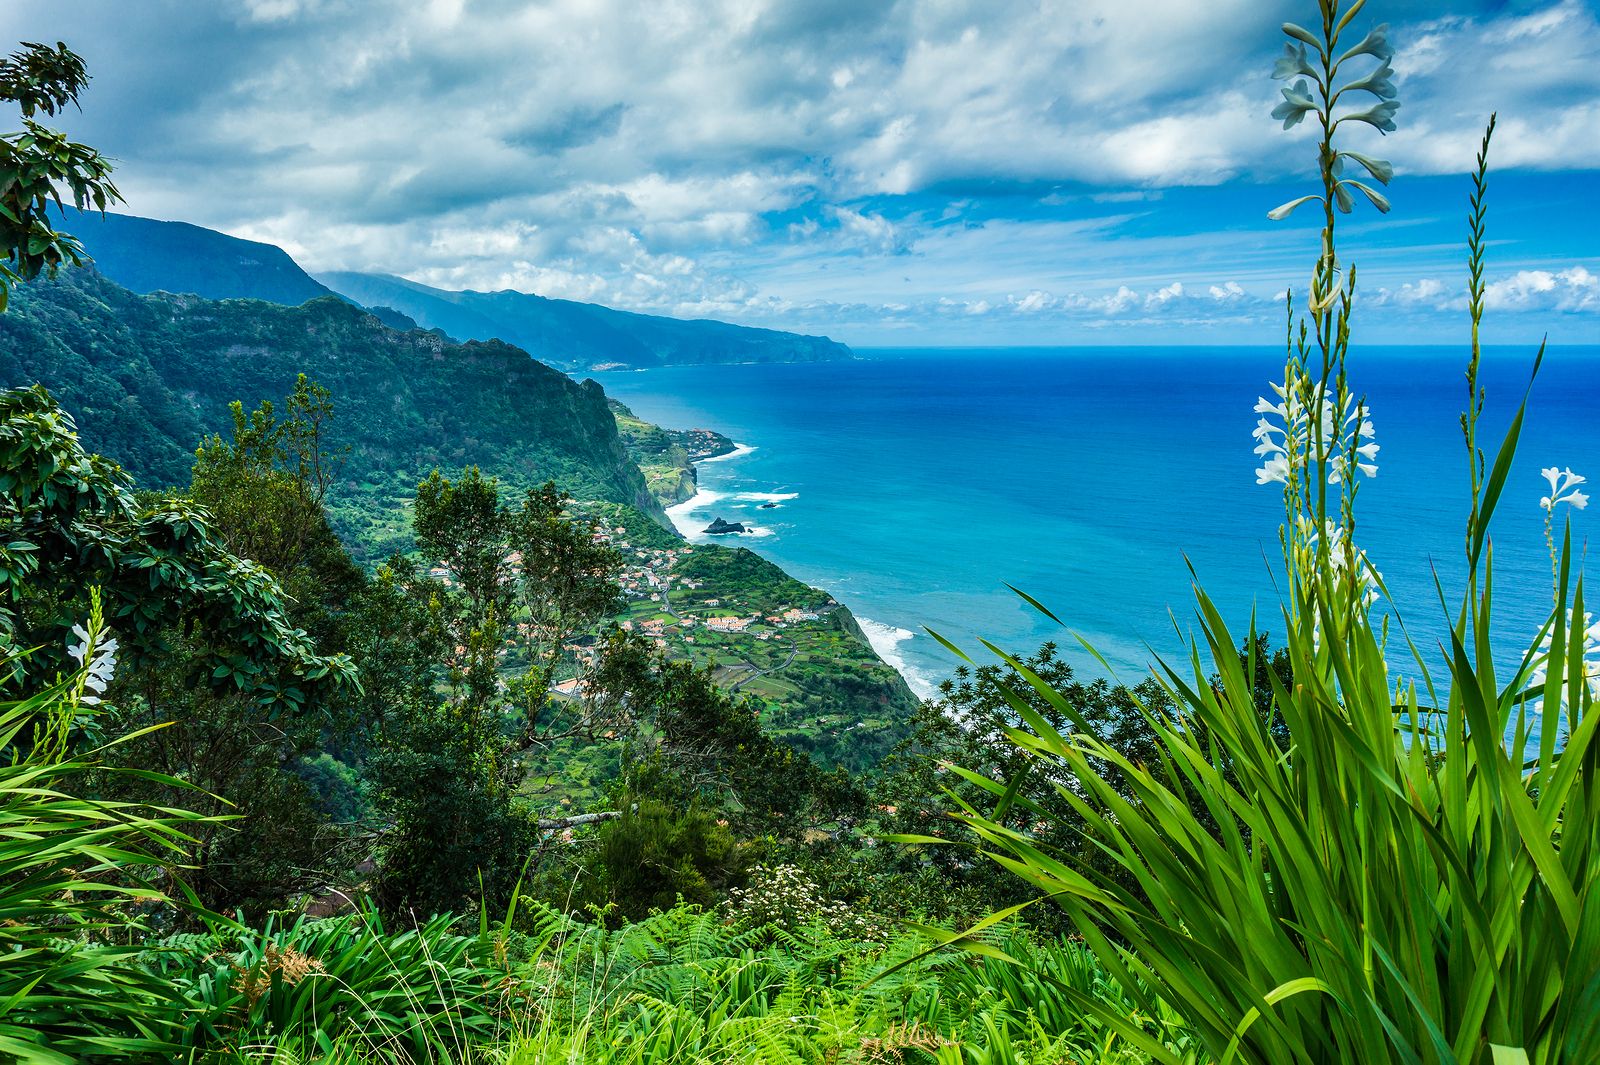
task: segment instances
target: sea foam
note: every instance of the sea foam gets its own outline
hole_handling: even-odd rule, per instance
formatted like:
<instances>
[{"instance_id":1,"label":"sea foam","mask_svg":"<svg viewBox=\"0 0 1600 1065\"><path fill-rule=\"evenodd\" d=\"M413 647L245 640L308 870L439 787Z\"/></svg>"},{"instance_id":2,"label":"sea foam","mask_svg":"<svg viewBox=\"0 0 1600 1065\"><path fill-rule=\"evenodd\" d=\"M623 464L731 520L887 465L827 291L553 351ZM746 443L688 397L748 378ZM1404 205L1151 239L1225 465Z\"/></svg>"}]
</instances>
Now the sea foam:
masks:
<instances>
[{"instance_id":1,"label":"sea foam","mask_svg":"<svg viewBox=\"0 0 1600 1065\"><path fill-rule=\"evenodd\" d=\"M856 619L872 648L883 661L899 672L913 692L921 699L932 698L936 693L936 687L929 679L909 664L899 646L917 635L909 630L884 624L858 615Z\"/></svg>"}]
</instances>

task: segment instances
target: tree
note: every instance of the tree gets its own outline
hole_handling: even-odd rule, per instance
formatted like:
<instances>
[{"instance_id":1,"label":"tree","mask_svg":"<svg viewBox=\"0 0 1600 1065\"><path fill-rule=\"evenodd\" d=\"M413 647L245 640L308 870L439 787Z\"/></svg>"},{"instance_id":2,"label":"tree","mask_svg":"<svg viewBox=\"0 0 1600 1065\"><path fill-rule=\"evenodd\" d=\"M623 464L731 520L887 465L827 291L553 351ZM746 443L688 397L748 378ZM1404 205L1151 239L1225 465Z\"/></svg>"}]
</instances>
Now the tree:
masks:
<instances>
[{"instance_id":1,"label":"tree","mask_svg":"<svg viewBox=\"0 0 1600 1065\"><path fill-rule=\"evenodd\" d=\"M53 228L48 213L51 203L61 209L64 195L80 210L92 206L101 212L122 198L110 179L111 165L99 152L35 121L37 113L53 116L77 100L90 79L80 58L59 41L54 48L26 41L20 50L0 61L0 99L18 104L22 113L23 131L0 136L0 271L0 311L4 310L12 284L55 272L64 261L76 265L82 262L82 247L76 239Z\"/></svg>"},{"instance_id":2,"label":"tree","mask_svg":"<svg viewBox=\"0 0 1600 1065\"><path fill-rule=\"evenodd\" d=\"M843 771L825 772L810 757L762 730L757 702L717 686L709 669L696 669L689 663L670 660L637 637L617 631L603 644L587 698L606 706L609 717L633 723L621 786L633 794L670 801L682 808L694 803L722 811L735 826L747 834L773 834L798 838L805 829L837 817L859 814L866 800L859 783Z\"/></svg>"},{"instance_id":3,"label":"tree","mask_svg":"<svg viewBox=\"0 0 1600 1065\"><path fill-rule=\"evenodd\" d=\"M290 623L281 586L264 567L229 552L212 530L210 514L183 498L136 499L125 475L115 464L82 448L72 419L38 386L0 392L0 655L38 647L28 658L15 660L1 687L29 679L45 682L65 668L66 637L75 619L85 615L88 588L99 587L130 667L171 655L175 642L204 634L206 645L191 658L184 682L216 692L242 692L267 711L304 703L322 687L351 679L354 671L347 657L320 655L307 634Z\"/></svg>"},{"instance_id":4,"label":"tree","mask_svg":"<svg viewBox=\"0 0 1600 1065\"><path fill-rule=\"evenodd\" d=\"M567 649L573 635L599 623L616 608L620 554L596 538L593 526L566 513L571 499L550 484L527 493L517 509L501 504L499 482L470 467L453 481L435 472L418 487L413 521L420 552L446 572L442 581L428 576L409 560L397 556L380 568L367 603L359 642L378 739L372 769L378 805L389 820L379 888L385 906L424 913L463 908L482 898L505 898L536 838L536 818L520 792L536 756L555 740L594 732L594 701L557 701L549 690L559 669L580 665Z\"/></svg>"},{"instance_id":5,"label":"tree","mask_svg":"<svg viewBox=\"0 0 1600 1065\"><path fill-rule=\"evenodd\" d=\"M471 467L453 482L435 471L417 489L414 523L419 550L448 570L455 593L445 598L454 607L446 613L458 649L450 673L460 703L478 720L474 727L486 730L488 719L509 710L517 716L515 746L524 750L593 729L595 722L584 714L573 715L574 703L554 702L549 691L560 669L575 662L567 647L572 637L600 623L621 606L617 582L623 557L596 536L595 523L574 518L567 512L572 498L549 483L527 492L517 509L501 505L498 481ZM520 669L505 668L508 648L516 652Z\"/></svg>"},{"instance_id":6,"label":"tree","mask_svg":"<svg viewBox=\"0 0 1600 1065\"><path fill-rule=\"evenodd\" d=\"M213 635L204 628L172 631L167 652L131 673L123 686L119 718L128 728L171 723L124 746L126 760L188 781L209 795L225 797L234 819L199 833L193 886L208 906L259 911L340 878L354 862L355 825L340 822L329 810L342 800L317 791L339 775L310 770L307 760L335 752L349 759L360 742L353 687L317 686L297 701L264 706L244 691L193 687L194 663L210 654ZM333 412L328 393L301 375L279 418L271 401L247 415L236 401L232 438L213 435L197 451L188 502L203 506L212 536L222 546L265 570L282 590L285 617L323 657L347 651L349 619L366 582L328 525L322 504L331 465L322 452L324 429ZM134 792L153 801L171 800L170 789L138 789Z\"/></svg>"}]
</instances>

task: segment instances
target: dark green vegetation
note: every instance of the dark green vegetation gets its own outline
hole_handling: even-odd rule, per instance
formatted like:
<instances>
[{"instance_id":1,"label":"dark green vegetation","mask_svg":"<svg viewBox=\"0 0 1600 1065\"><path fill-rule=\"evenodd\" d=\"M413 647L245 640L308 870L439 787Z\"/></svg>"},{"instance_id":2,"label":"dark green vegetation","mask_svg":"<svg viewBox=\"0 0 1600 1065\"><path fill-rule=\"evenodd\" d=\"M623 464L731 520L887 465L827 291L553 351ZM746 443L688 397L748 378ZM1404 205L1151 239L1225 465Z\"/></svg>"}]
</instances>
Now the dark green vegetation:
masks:
<instances>
[{"instance_id":1,"label":"dark green vegetation","mask_svg":"<svg viewBox=\"0 0 1600 1065\"><path fill-rule=\"evenodd\" d=\"M110 213L66 211L60 222L80 240L86 253L102 274L135 293L146 294L157 291L197 295L209 299L257 299L291 306L334 293L305 272L285 251L274 245L241 239L191 224Z\"/></svg>"},{"instance_id":2,"label":"dark green vegetation","mask_svg":"<svg viewBox=\"0 0 1600 1065\"><path fill-rule=\"evenodd\" d=\"M42 383L72 412L94 448L111 455L146 486L183 484L196 440L229 424L229 404L239 399L250 409L289 390L299 372L318 380L335 398L339 412L323 445L343 464L327 499L335 527L365 560L409 546L404 510L417 484L432 470L478 465L520 488L554 480L576 496L626 503L658 517L661 510L623 448L600 387L577 383L502 342L454 344L426 332L397 332L356 307L329 296L292 308L258 301L209 301L190 296L139 296L90 271L72 271L19 292L13 310L0 319L0 386Z\"/></svg>"},{"instance_id":3,"label":"dark green vegetation","mask_svg":"<svg viewBox=\"0 0 1600 1065\"><path fill-rule=\"evenodd\" d=\"M496 292L446 291L388 275L335 272L321 276L322 283L362 305L391 307L415 319L421 326L466 339L498 338L523 348L539 360L570 370L729 362L803 362L854 358L847 346L828 339L704 320L685 320L620 311L597 305L550 298L509 290Z\"/></svg>"}]
</instances>

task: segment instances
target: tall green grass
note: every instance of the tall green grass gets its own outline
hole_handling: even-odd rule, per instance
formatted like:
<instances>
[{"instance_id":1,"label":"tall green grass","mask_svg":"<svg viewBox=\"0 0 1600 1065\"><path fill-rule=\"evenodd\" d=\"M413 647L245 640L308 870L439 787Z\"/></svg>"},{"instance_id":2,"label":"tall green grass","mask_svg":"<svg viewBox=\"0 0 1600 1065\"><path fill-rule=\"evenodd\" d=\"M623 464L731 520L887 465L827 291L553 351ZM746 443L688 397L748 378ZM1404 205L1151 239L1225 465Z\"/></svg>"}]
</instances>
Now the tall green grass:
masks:
<instances>
[{"instance_id":1,"label":"tall green grass","mask_svg":"<svg viewBox=\"0 0 1600 1065\"><path fill-rule=\"evenodd\" d=\"M181 1033L170 987L137 963L138 947L132 943L153 906L167 901L173 886L172 867L182 862L188 828L202 817L185 811L88 798L84 783L92 774L112 772L99 763L105 748L77 754L73 749L104 680L86 667L24 700L0 704L0 1060L61 1064L85 1057L158 1059L175 1048ZM84 665L111 668L97 600L82 643Z\"/></svg>"},{"instance_id":2,"label":"tall green grass","mask_svg":"<svg viewBox=\"0 0 1600 1065\"><path fill-rule=\"evenodd\" d=\"M1197 591L1198 634L1187 663L1159 662L1157 676L1175 711L1143 707L1161 742L1150 764L1135 763L1097 735L1064 698L1018 660L1001 655L1077 726L1061 733L1018 698L1012 741L1070 781L1060 792L1084 817L1087 838L1127 874L1120 878L1080 867L972 806L966 815L984 852L1065 908L1106 971L1148 1011L1170 1003L1219 1063L1600 1062L1600 819L1592 654L1578 554L1552 534L1553 609L1543 629L1509 656L1490 641L1495 589L1490 523L1504 497L1528 403L1525 396L1492 460L1478 452L1478 371L1488 134L1473 187L1468 368L1465 593L1459 605L1393 602L1355 537L1359 472L1376 458L1364 401L1355 396L1346 364L1356 284L1336 252L1335 217L1353 202L1343 162L1352 158L1382 182L1393 169L1336 146L1341 121L1392 124L1393 107L1359 114L1342 97L1362 88L1392 104L1383 28L1358 39L1349 25L1364 4L1322 0L1318 31L1292 26L1280 76L1311 78L1288 90L1277 117L1321 125L1318 160L1325 225L1306 310L1291 344L1276 410L1286 424L1265 429L1263 482L1282 482L1286 506L1284 627L1293 683L1273 682L1272 717L1259 714L1252 689L1256 629L1234 633L1205 592ZM1126 1014L1075 991L1069 998L1163 1062L1178 1058L1126 1024ZM1405 634L1405 619L1420 610L1445 610L1450 634L1439 648L1414 647ZM1378 77L1339 87L1341 64L1375 57ZM1016 799L1016 788L991 781L999 812ZM1286 754L1271 734L1276 720L1292 740Z\"/></svg>"}]
</instances>

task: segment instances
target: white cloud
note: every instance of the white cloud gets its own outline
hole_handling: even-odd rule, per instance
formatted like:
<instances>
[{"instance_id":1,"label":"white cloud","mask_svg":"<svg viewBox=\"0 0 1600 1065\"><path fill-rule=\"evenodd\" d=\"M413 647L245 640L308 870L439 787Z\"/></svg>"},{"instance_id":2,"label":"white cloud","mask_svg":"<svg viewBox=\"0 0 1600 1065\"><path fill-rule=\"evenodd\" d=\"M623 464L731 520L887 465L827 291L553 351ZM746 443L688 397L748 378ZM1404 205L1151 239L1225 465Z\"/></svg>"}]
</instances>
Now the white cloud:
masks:
<instances>
[{"instance_id":1,"label":"white cloud","mask_svg":"<svg viewBox=\"0 0 1600 1065\"><path fill-rule=\"evenodd\" d=\"M1580 265L1557 272L1542 270L1522 270L1507 278L1489 283L1485 291L1485 307L1490 310L1517 310L1544 309L1570 313L1600 311L1600 278Z\"/></svg>"},{"instance_id":2,"label":"white cloud","mask_svg":"<svg viewBox=\"0 0 1600 1065\"><path fill-rule=\"evenodd\" d=\"M1563 269L1525 269L1491 279L1485 284L1484 303L1486 312L1550 312L1566 314L1600 314L1600 277L1579 263ZM1367 298L1374 304L1415 311L1460 312L1469 306L1465 286L1449 284L1433 278L1425 278L1393 288L1381 288Z\"/></svg>"},{"instance_id":3,"label":"white cloud","mask_svg":"<svg viewBox=\"0 0 1600 1065\"><path fill-rule=\"evenodd\" d=\"M1269 117L1278 22L1304 8L1302 1L1070 0L865 4L855 0L546 0L234 0L216 5L79 0L69 41L84 53L96 79L70 129L115 156L132 213L181 218L282 244L313 269L376 269L458 287L511 287L650 310L689 308L782 325L830 307L863 314L1030 318L1249 314L1286 280L1245 234L1132 239L1119 229L1132 215L1084 219L1093 204L1126 203L1130 212L1166 209L1163 189L1305 173L1309 131L1281 134ZM1600 169L1600 22L1592 5L1566 0L1507 13L1485 2L1441 17L1396 22L1401 132L1367 139L1408 173L1464 173L1490 109L1500 111L1496 166ZM1528 262L1492 296L1509 308L1593 311L1593 283L1570 276L1570 259ZM1044 221L985 221L981 233L962 230L972 198L1022 187L1060 214ZM57 39L60 0L12 0L0 21L14 39ZM1394 281L1388 299L1420 311L1446 300L1436 292Z\"/></svg>"}]
</instances>

